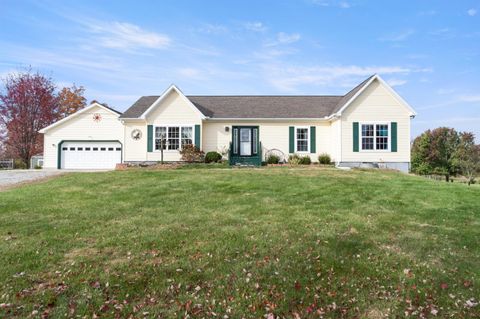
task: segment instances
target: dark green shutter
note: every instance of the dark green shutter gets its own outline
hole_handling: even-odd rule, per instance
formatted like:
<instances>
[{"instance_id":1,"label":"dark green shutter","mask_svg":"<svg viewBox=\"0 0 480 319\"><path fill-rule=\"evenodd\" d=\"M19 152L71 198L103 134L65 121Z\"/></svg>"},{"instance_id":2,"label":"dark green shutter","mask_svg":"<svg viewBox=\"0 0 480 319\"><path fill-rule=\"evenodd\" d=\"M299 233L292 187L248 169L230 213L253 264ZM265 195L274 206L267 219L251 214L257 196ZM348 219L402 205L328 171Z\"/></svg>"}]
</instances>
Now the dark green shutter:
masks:
<instances>
[{"instance_id":1,"label":"dark green shutter","mask_svg":"<svg viewBox=\"0 0 480 319\"><path fill-rule=\"evenodd\" d=\"M200 148L201 134L200 125L195 125L195 145L199 150Z\"/></svg>"},{"instance_id":2,"label":"dark green shutter","mask_svg":"<svg viewBox=\"0 0 480 319\"><path fill-rule=\"evenodd\" d=\"M295 133L295 128L292 126L290 126L289 129L289 153L293 153L296 151L294 151Z\"/></svg>"},{"instance_id":3,"label":"dark green shutter","mask_svg":"<svg viewBox=\"0 0 480 319\"><path fill-rule=\"evenodd\" d=\"M310 129L310 153L316 153L316 128L315 126L311 126Z\"/></svg>"},{"instance_id":4,"label":"dark green shutter","mask_svg":"<svg viewBox=\"0 0 480 319\"><path fill-rule=\"evenodd\" d=\"M391 152L397 152L397 122L391 122Z\"/></svg>"},{"instance_id":5,"label":"dark green shutter","mask_svg":"<svg viewBox=\"0 0 480 319\"><path fill-rule=\"evenodd\" d=\"M153 152L153 125L148 125L147 128L147 152Z\"/></svg>"},{"instance_id":6,"label":"dark green shutter","mask_svg":"<svg viewBox=\"0 0 480 319\"><path fill-rule=\"evenodd\" d=\"M353 122L353 152L359 152L359 123L357 122Z\"/></svg>"}]
</instances>

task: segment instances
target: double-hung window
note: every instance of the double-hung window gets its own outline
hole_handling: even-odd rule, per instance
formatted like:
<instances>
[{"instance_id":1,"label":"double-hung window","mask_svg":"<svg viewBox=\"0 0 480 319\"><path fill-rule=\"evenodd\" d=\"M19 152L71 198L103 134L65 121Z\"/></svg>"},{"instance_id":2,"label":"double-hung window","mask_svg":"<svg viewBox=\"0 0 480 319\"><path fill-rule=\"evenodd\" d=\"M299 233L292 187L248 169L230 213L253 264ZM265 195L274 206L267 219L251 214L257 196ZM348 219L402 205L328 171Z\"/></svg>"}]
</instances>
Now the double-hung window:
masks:
<instances>
[{"instance_id":1,"label":"double-hung window","mask_svg":"<svg viewBox=\"0 0 480 319\"><path fill-rule=\"evenodd\" d=\"M155 150L161 150L162 148L165 150L179 150L185 145L189 144L193 144L193 126L156 126L155 129Z\"/></svg>"},{"instance_id":2,"label":"double-hung window","mask_svg":"<svg viewBox=\"0 0 480 319\"><path fill-rule=\"evenodd\" d=\"M296 127L295 130L295 148L296 152L309 152L309 128L307 127Z\"/></svg>"},{"instance_id":3,"label":"double-hung window","mask_svg":"<svg viewBox=\"0 0 480 319\"><path fill-rule=\"evenodd\" d=\"M389 124L361 124L361 150L389 150Z\"/></svg>"}]
</instances>

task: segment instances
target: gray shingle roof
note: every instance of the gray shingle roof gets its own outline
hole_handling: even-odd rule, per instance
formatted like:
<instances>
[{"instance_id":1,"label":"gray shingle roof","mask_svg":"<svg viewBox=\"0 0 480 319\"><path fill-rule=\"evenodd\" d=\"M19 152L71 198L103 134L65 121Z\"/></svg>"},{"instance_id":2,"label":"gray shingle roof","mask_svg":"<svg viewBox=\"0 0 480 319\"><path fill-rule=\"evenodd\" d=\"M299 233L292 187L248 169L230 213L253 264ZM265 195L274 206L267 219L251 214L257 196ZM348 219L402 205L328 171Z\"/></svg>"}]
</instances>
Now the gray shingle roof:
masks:
<instances>
[{"instance_id":1,"label":"gray shingle roof","mask_svg":"<svg viewBox=\"0 0 480 319\"><path fill-rule=\"evenodd\" d=\"M322 118L333 114L340 110L342 106L346 104L371 78L373 75L348 92L345 96L329 96L325 95L319 96L213 96L186 96L205 116L212 118L281 118ZM143 96L126 111L119 118L138 118L161 96Z\"/></svg>"}]
</instances>

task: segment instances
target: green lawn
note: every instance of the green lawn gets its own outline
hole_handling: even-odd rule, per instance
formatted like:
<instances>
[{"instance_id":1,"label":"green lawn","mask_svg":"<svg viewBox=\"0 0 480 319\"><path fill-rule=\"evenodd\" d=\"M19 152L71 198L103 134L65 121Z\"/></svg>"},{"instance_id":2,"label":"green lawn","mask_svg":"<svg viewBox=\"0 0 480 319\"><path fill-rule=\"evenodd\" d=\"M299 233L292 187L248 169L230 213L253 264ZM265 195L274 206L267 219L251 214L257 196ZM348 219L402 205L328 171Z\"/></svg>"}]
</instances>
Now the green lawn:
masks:
<instances>
[{"instance_id":1,"label":"green lawn","mask_svg":"<svg viewBox=\"0 0 480 319\"><path fill-rule=\"evenodd\" d=\"M392 172L366 171L342 171L331 168L198 169L149 170L70 174L37 184L0 192L0 317L92 317L94 313L97 317L222 318L345 318L426 317L479 318L480 305L474 306L480 300L480 187L433 181Z\"/></svg>"}]
</instances>

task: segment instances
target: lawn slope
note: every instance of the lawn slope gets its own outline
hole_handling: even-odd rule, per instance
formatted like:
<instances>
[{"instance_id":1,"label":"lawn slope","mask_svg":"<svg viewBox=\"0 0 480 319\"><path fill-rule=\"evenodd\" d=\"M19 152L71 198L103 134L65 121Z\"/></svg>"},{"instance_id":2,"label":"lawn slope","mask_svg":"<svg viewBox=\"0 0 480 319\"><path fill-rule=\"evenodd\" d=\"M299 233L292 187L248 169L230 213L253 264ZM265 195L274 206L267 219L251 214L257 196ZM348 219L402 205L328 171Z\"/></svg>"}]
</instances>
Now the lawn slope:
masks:
<instances>
[{"instance_id":1,"label":"lawn slope","mask_svg":"<svg viewBox=\"0 0 480 319\"><path fill-rule=\"evenodd\" d=\"M433 181L392 172L273 168L269 169L205 169L154 171L133 171L70 174L46 182L0 192L0 317L48 317L53 318L83 316L113 317L208 318L284 318L372 318L413 316L470 318L480 316L480 306L476 306L480 293L480 188Z\"/></svg>"}]
</instances>

